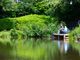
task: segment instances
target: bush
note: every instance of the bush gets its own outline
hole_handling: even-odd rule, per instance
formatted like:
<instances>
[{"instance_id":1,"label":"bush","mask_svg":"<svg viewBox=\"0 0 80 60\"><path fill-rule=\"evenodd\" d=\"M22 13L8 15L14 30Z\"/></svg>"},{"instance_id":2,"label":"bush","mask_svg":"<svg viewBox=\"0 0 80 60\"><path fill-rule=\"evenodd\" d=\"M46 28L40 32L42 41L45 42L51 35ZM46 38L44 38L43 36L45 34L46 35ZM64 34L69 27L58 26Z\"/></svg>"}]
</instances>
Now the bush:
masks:
<instances>
[{"instance_id":1,"label":"bush","mask_svg":"<svg viewBox=\"0 0 80 60\"><path fill-rule=\"evenodd\" d=\"M80 34L80 27L76 27L73 31L72 30L70 34L69 38L70 36L70 41L71 43L76 41L77 39L76 40L77 34Z\"/></svg>"},{"instance_id":2,"label":"bush","mask_svg":"<svg viewBox=\"0 0 80 60\"><path fill-rule=\"evenodd\" d=\"M80 50L80 42L76 41L77 40L76 37L77 39L77 34L80 34L80 26L78 27L77 27L73 30L71 32L69 38L70 36L69 40L70 38L70 42L71 44L73 49L75 49L78 53Z\"/></svg>"},{"instance_id":3,"label":"bush","mask_svg":"<svg viewBox=\"0 0 80 60\"><path fill-rule=\"evenodd\" d=\"M14 26L15 24L13 23L15 23L13 19L11 18L3 18L5 19L0 19L0 31L3 30L9 30L15 27Z\"/></svg>"},{"instance_id":4,"label":"bush","mask_svg":"<svg viewBox=\"0 0 80 60\"><path fill-rule=\"evenodd\" d=\"M10 32L8 31L1 31L0 34L0 42L10 42Z\"/></svg>"},{"instance_id":5,"label":"bush","mask_svg":"<svg viewBox=\"0 0 80 60\"><path fill-rule=\"evenodd\" d=\"M10 18L0 19L0 30L6 30L15 29L19 31L23 31L22 32L21 34L29 36L36 36L36 37L40 36L44 36L52 33L53 32L57 32L57 30L59 23L58 25L58 20L59 19L48 16L43 15L39 15L33 14L35 15L29 15L15 18Z\"/></svg>"},{"instance_id":6,"label":"bush","mask_svg":"<svg viewBox=\"0 0 80 60\"><path fill-rule=\"evenodd\" d=\"M42 15L38 15L34 14L36 15L29 15L21 17L15 18L17 22L16 29L23 31L25 31L23 32L27 34L27 36L41 36L49 34L51 34L53 31L56 32L58 27L58 23L57 18L53 18L49 16ZM56 30L55 28L56 26Z\"/></svg>"},{"instance_id":7,"label":"bush","mask_svg":"<svg viewBox=\"0 0 80 60\"><path fill-rule=\"evenodd\" d=\"M26 35L22 32L24 31L17 30L15 29L11 29L10 32L11 40L14 40L12 41L19 39L17 40L22 39L26 39Z\"/></svg>"}]
</instances>

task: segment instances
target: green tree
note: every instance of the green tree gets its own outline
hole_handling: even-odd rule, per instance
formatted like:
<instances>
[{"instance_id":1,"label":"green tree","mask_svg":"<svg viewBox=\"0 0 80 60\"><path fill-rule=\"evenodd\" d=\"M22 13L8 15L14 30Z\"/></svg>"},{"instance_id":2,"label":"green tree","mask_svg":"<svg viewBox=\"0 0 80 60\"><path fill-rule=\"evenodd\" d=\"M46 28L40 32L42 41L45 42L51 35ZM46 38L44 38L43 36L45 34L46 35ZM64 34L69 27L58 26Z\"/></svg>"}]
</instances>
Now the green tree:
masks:
<instances>
[{"instance_id":1,"label":"green tree","mask_svg":"<svg viewBox=\"0 0 80 60\"><path fill-rule=\"evenodd\" d=\"M59 18L60 22L61 20L66 22L66 25L67 23L70 27L71 23L73 26L73 27L77 25L77 23L76 25L78 18L79 20L80 14L80 1L78 0L61 0L61 2L55 6L55 8L53 10L53 15ZM74 23L72 23L72 22L73 22ZM71 27L72 27L72 26L71 25Z\"/></svg>"}]
</instances>

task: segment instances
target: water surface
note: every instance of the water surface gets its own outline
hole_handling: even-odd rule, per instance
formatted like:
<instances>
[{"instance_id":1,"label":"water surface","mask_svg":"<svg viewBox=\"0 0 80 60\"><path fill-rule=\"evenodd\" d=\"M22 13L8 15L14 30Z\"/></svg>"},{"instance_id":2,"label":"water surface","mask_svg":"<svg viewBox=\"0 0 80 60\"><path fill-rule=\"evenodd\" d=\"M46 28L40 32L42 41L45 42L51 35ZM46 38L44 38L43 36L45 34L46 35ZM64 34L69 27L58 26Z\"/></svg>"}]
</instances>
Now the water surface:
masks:
<instances>
[{"instance_id":1,"label":"water surface","mask_svg":"<svg viewBox=\"0 0 80 60\"><path fill-rule=\"evenodd\" d=\"M49 39L44 38L46 39L36 39L31 38L24 40L19 40L21 41L17 40L16 41L12 42L14 44L10 45L9 43L6 44L0 43L0 60L80 60L80 56L79 52L74 49L73 48L70 44L69 41L63 41L55 40L53 41Z\"/></svg>"}]
</instances>

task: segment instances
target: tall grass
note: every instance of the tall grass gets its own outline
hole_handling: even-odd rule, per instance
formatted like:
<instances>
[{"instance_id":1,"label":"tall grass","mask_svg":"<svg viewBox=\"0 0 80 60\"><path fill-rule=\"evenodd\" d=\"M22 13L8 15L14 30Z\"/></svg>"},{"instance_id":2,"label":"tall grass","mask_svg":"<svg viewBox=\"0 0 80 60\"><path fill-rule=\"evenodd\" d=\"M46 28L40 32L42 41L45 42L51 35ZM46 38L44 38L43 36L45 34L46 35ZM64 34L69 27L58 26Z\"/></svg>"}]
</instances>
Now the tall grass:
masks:
<instances>
[{"instance_id":1,"label":"tall grass","mask_svg":"<svg viewBox=\"0 0 80 60\"><path fill-rule=\"evenodd\" d=\"M0 32L0 60L5 60L6 58L6 60L11 57L12 44L11 43L10 36L10 32L8 31L4 31Z\"/></svg>"},{"instance_id":2,"label":"tall grass","mask_svg":"<svg viewBox=\"0 0 80 60\"><path fill-rule=\"evenodd\" d=\"M10 37L11 39L10 35L10 31L1 31L0 34L0 42L6 42L4 43L9 42L10 42Z\"/></svg>"}]
</instances>

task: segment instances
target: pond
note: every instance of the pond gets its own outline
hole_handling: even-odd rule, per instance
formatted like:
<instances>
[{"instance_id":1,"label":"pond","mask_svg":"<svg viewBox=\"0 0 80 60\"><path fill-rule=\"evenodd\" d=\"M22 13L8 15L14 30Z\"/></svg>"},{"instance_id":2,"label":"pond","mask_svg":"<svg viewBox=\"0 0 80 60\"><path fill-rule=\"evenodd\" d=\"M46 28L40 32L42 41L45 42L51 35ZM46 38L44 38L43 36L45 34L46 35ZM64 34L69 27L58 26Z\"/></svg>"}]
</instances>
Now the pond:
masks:
<instances>
[{"instance_id":1,"label":"pond","mask_svg":"<svg viewBox=\"0 0 80 60\"><path fill-rule=\"evenodd\" d=\"M0 60L80 60L80 55L78 51L73 48L69 42L70 41L63 41L53 40L55 41L48 39L44 38L46 39L40 39L28 38L30 39L23 40L19 40L13 41L10 43L4 43L6 44L0 43Z\"/></svg>"},{"instance_id":2,"label":"pond","mask_svg":"<svg viewBox=\"0 0 80 60\"><path fill-rule=\"evenodd\" d=\"M78 51L71 46L71 43L70 45L68 41L57 41L58 46L59 50L59 54L55 57L58 58L53 60L80 60L80 55Z\"/></svg>"}]
</instances>

